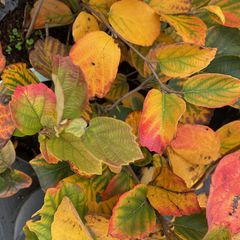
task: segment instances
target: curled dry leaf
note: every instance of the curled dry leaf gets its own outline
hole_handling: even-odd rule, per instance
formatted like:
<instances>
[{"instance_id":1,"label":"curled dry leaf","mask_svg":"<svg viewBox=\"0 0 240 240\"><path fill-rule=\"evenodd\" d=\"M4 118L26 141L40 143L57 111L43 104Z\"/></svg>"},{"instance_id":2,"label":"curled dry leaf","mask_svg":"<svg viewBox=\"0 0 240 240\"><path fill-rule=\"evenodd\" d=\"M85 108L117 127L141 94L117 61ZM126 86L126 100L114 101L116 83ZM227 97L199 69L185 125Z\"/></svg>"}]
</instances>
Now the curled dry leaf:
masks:
<instances>
[{"instance_id":1,"label":"curled dry leaf","mask_svg":"<svg viewBox=\"0 0 240 240\"><path fill-rule=\"evenodd\" d=\"M104 97L110 89L111 85L115 78L117 74L118 67L120 60L120 50L117 44L115 44L114 39L102 31L95 31L89 33L82 38L77 41L71 49L70 53L70 57L75 65L79 66L85 75L88 86L88 94L90 98L96 96L100 98Z\"/></svg>"}]
</instances>

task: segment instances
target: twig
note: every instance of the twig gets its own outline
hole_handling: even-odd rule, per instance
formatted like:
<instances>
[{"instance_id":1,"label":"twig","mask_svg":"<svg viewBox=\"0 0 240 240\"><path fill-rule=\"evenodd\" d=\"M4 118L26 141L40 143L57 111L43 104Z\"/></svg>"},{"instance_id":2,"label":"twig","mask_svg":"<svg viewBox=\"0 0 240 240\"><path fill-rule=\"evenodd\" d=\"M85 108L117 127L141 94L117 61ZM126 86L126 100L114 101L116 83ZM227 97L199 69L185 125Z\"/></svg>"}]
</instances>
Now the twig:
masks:
<instances>
[{"instance_id":1,"label":"twig","mask_svg":"<svg viewBox=\"0 0 240 240\"><path fill-rule=\"evenodd\" d=\"M49 25L47 24L45 24L45 31L46 37L49 37Z\"/></svg>"},{"instance_id":2,"label":"twig","mask_svg":"<svg viewBox=\"0 0 240 240\"><path fill-rule=\"evenodd\" d=\"M84 3L81 4L89 11L99 18L101 22L110 30L113 35L118 37L120 39L139 56L144 60L150 69L154 76L158 81L160 85L161 90L168 93L174 93L178 95L182 95L182 92L178 91L176 91L167 87L164 83L162 83L158 76L158 75L154 69L154 68L151 61L148 59L141 53L131 44L117 32L113 29L111 25L107 22L102 14L89 6L88 4Z\"/></svg>"},{"instance_id":3,"label":"twig","mask_svg":"<svg viewBox=\"0 0 240 240\"><path fill-rule=\"evenodd\" d=\"M25 38L26 38L26 39L30 37L31 34L35 23L41 8L44 1L45 0L39 0L38 5L35 10L33 16L29 27Z\"/></svg>"},{"instance_id":4,"label":"twig","mask_svg":"<svg viewBox=\"0 0 240 240\"><path fill-rule=\"evenodd\" d=\"M153 78L151 77L148 78L137 87L134 89L130 91L117 100L112 106L107 109L107 111L111 111L113 109L119 104L120 104L120 102L134 93L138 91L143 89L147 83L148 82Z\"/></svg>"}]
</instances>

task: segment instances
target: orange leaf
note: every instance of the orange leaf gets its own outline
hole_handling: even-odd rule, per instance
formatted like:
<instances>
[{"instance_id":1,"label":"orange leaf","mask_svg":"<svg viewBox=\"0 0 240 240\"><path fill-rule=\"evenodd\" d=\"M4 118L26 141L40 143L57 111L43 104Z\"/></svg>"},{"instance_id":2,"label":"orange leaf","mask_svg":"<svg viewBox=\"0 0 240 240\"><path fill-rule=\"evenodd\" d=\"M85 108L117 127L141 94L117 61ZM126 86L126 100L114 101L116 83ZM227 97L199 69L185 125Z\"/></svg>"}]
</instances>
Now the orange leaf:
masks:
<instances>
[{"instance_id":1,"label":"orange leaf","mask_svg":"<svg viewBox=\"0 0 240 240\"><path fill-rule=\"evenodd\" d=\"M4 70L6 62L5 56L3 55L2 51L1 42L0 44L0 73Z\"/></svg>"},{"instance_id":2,"label":"orange leaf","mask_svg":"<svg viewBox=\"0 0 240 240\"><path fill-rule=\"evenodd\" d=\"M148 188L148 192L147 196L151 204L160 214L170 216L175 216L190 215L201 211L201 208L199 206L196 194L191 190L187 188L183 180L172 172L169 168L166 163L163 163L161 167L156 169L154 174L153 181L149 183Z\"/></svg>"},{"instance_id":3,"label":"orange leaf","mask_svg":"<svg viewBox=\"0 0 240 240\"><path fill-rule=\"evenodd\" d=\"M207 207L207 218L209 227L209 231L216 226L225 226L229 228L231 232L235 234L240 232L240 223L239 219L240 211L239 205L240 195L240 186L239 182L240 176L240 150L224 157L220 162L217 167L212 177L212 179Z\"/></svg>"},{"instance_id":4,"label":"orange leaf","mask_svg":"<svg viewBox=\"0 0 240 240\"><path fill-rule=\"evenodd\" d=\"M0 149L6 144L11 137L15 129L15 126L13 121L11 115L9 107L9 105L6 105L0 104L0 127L1 125L0 132Z\"/></svg>"},{"instance_id":5,"label":"orange leaf","mask_svg":"<svg viewBox=\"0 0 240 240\"><path fill-rule=\"evenodd\" d=\"M78 65L84 73L88 84L88 92L89 97L97 96L100 98L104 97L110 89L111 85L115 78L117 73L118 67L120 60L120 50L117 45L114 41L114 39L102 31L95 31L90 33L89 33L82 38L78 40L72 48L70 52L70 57L74 64Z\"/></svg>"},{"instance_id":6,"label":"orange leaf","mask_svg":"<svg viewBox=\"0 0 240 240\"><path fill-rule=\"evenodd\" d=\"M109 21L115 30L123 37L128 41L135 44L142 46L151 46L156 39L160 33L160 21L159 17L149 5L142 1L136 0L122 0L114 3L111 7L109 14Z\"/></svg>"},{"instance_id":7,"label":"orange leaf","mask_svg":"<svg viewBox=\"0 0 240 240\"><path fill-rule=\"evenodd\" d=\"M129 114L125 120L125 122L131 126L132 127L132 131L134 134L135 135L138 137L139 123L140 123L141 115L141 111L139 110L135 111L134 111Z\"/></svg>"},{"instance_id":8,"label":"orange leaf","mask_svg":"<svg viewBox=\"0 0 240 240\"><path fill-rule=\"evenodd\" d=\"M204 45L206 36L207 27L203 21L198 17L194 16L186 16L182 15L182 16L161 15L162 19L167 22L173 27L174 27L177 32L182 38L184 42L197 44L198 45Z\"/></svg>"},{"instance_id":9,"label":"orange leaf","mask_svg":"<svg viewBox=\"0 0 240 240\"><path fill-rule=\"evenodd\" d=\"M147 147L150 151L154 151L161 154L173 138L177 129L177 125L180 118L185 111L186 107L185 102L175 94L169 94L161 93L159 90L153 89L147 93L144 103L144 105L139 128L139 132L140 144Z\"/></svg>"}]
</instances>

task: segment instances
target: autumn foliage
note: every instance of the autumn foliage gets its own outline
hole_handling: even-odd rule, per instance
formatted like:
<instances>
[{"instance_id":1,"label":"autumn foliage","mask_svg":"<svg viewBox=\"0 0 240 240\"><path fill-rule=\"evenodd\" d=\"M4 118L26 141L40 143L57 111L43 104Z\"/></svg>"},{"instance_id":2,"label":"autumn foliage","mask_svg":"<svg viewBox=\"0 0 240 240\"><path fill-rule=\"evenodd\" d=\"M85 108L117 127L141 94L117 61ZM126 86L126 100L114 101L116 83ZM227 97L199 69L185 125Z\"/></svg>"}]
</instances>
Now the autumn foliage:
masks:
<instances>
[{"instance_id":1,"label":"autumn foliage","mask_svg":"<svg viewBox=\"0 0 240 240\"><path fill-rule=\"evenodd\" d=\"M40 81L25 63L16 63L5 66L5 58L0 48L1 97L8 97L7 101L2 100L0 107L0 197L8 197L31 184L30 176L10 168L15 159L15 151L10 137L37 136L41 153L30 162L38 177L42 188L46 193L43 206L36 214L39 218L29 220L24 228L27 240L95 239L99 240L130 239L185 239L189 240L236 239L240 236L239 211L240 191L240 120L226 122L216 129L212 129L210 123L216 109L225 108L240 110L240 30L240 2L236 0L192 0L83 0L44 0L33 29L60 27L66 25L72 26L73 43L70 47L50 36L37 40L29 55L30 63L35 70L50 80L51 88ZM32 18L41 2L37 0L31 11ZM210 191L206 182L211 178Z\"/></svg>"}]
</instances>

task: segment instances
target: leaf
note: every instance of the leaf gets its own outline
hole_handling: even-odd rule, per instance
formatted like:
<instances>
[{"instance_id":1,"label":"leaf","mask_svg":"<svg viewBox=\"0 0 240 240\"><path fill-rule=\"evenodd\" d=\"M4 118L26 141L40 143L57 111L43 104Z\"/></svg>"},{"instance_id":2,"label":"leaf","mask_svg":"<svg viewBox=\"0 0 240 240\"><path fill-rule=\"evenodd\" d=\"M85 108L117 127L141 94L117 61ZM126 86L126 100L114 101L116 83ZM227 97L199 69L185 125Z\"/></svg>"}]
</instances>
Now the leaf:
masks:
<instances>
[{"instance_id":1,"label":"leaf","mask_svg":"<svg viewBox=\"0 0 240 240\"><path fill-rule=\"evenodd\" d=\"M77 119L69 120L66 124L65 129L64 129L66 133L70 133L76 136L77 137L81 137L85 132L87 126L87 122L82 118Z\"/></svg>"},{"instance_id":2,"label":"leaf","mask_svg":"<svg viewBox=\"0 0 240 240\"><path fill-rule=\"evenodd\" d=\"M166 15L161 15L161 18L168 23L173 27L174 27L178 34L182 37L183 41L187 43L191 43L199 45L205 45L205 42L207 27L203 21L198 17L194 16L186 16L182 15L178 16Z\"/></svg>"},{"instance_id":3,"label":"leaf","mask_svg":"<svg viewBox=\"0 0 240 240\"><path fill-rule=\"evenodd\" d=\"M224 26L236 28L239 28L240 26L240 2L237 0L229 0L231 1L225 0L213 0L209 3L211 3L211 5L216 5L220 7L221 7L222 10L225 17L225 21Z\"/></svg>"},{"instance_id":4,"label":"leaf","mask_svg":"<svg viewBox=\"0 0 240 240\"><path fill-rule=\"evenodd\" d=\"M207 234L203 239L204 240L216 240L214 239L223 240L235 240L233 239L237 240L237 238L232 238L230 230L226 227L218 226L220 227L216 227L209 232Z\"/></svg>"},{"instance_id":5,"label":"leaf","mask_svg":"<svg viewBox=\"0 0 240 240\"><path fill-rule=\"evenodd\" d=\"M53 70L52 78L54 82L55 86L55 90L57 101L58 123L62 120L67 119L72 119L81 117L82 114L88 101L87 90L87 85L84 76L82 72L78 67L74 65L69 57L64 57L56 56L53 61Z\"/></svg>"},{"instance_id":6,"label":"leaf","mask_svg":"<svg viewBox=\"0 0 240 240\"><path fill-rule=\"evenodd\" d=\"M144 99L143 95L138 92L136 92L132 94L123 100L122 101L122 102L124 106L132 109L133 111L138 110L142 110Z\"/></svg>"},{"instance_id":7,"label":"leaf","mask_svg":"<svg viewBox=\"0 0 240 240\"><path fill-rule=\"evenodd\" d=\"M153 89L148 92L148 93L145 99L144 104L143 110L139 126L139 137L141 146L147 147L150 151L154 151L160 154L164 152L165 149L169 144L174 137L177 129L177 125L180 118L185 111L186 107L184 101L175 94L169 94L161 93L159 90Z\"/></svg>"},{"instance_id":8,"label":"leaf","mask_svg":"<svg viewBox=\"0 0 240 240\"><path fill-rule=\"evenodd\" d=\"M126 76L120 73L118 74L117 74L116 78L112 84L110 90L105 97L105 98L109 99L113 101L118 99L128 92L129 90L129 85L128 85Z\"/></svg>"},{"instance_id":9,"label":"leaf","mask_svg":"<svg viewBox=\"0 0 240 240\"><path fill-rule=\"evenodd\" d=\"M207 231L207 225L206 216L204 211L203 211L200 213L189 216L185 216L176 218L174 222L173 221L174 229L175 233L176 233L185 239L192 240L202 240Z\"/></svg>"},{"instance_id":10,"label":"leaf","mask_svg":"<svg viewBox=\"0 0 240 240\"><path fill-rule=\"evenodd\" d=\"M57 209L54 215L54 219L51 226L51 230L52 240L63 240L67 239L76 240L80 239L83 240L91 240L93 239L78 214L73 204L69 198L65 196L60 204Z\"/></svg>"},{"instance_id":11,"label":"leaf","mask_svg":"<svg viewBox=\"0 0 240 240\"><path fill-rule=\"evenodd\" d=\"M38 84L32 84L24 87L22 86L18 86L13 94L12 99L10 103L10 107L12 115L13 120L16 126L20 131L26 135L33 135L41 130L43 126L52 127L56 124L56 99L54 94L51 89L49 89L45 84L40 83Z\"/></svg>"},{"instance_id":12,"label":"leaf","mask_svg":"<svg viewBox=\"0 0 240 240\"><path fill-rule=\"evenodd\" d=\"M87 34L82 38L77 41L71 49L70 53L70 57L75 65L79 66L83 72L85 76L88 86L88 92L89 98L96 96L100 98L104 97L110 89L111 85L115 78L117 73L118 67L120 60L120 50L117 45L114 41L114 39L102 31L95 31ZM82 56L81 58L78 56Z\"/></svg>"},{"instance_id":13,"label":"leaf","mask_svg":"<svg viewBox=\"0 0 240 240\"><path fill-rule=\"evenodd\" d=\"M35 233L31 232L27 226L26 225L23 227L23 231L25 236L25 240L38 240L38 239Z\"/></svg>"},{"instance_id":14,"label":"leaf","mask_svg":"<svg viewBox=\"0 0 240 240\"><path fill-rule=\"evenodd\" d=\"M139 126L141 118L141 115L142 113L139 109L138 111L134 111L128 114L127 118L125 120L126 123L132 127L132 131L134 135L138 137L139 133Z\"/></svg>"},{"instance_id":15,"label":"leaf","mask_svg":"<svg viewBox=\"0 0 240 240\"><path fill-rule=\"evenodd\" d=\"M105 16L106 17L108 17L108 15L111 5L115 2L119 0L89 0L89 5L95 10L99 12Z\"/></svg>"},{"instance_id":16,"label":"leaf","mask_svg":"<svg viewBox=\"0 0 240 240\"><path fill-rule=\"evenodd\" d=\"M45 27L45 25L49 25L47 26L52 27L67 25L73 22L74 18L72 13L70 9L67 5L60 1L56 0L50 0L46 1L43 1L43 2L38 15L34 24L34 29L40 29ZM33 19L34 14L37 10L39 6L40 3L41 5L40 0L36 1L31 11L31 18Z\"/></svg>"},{"instance_id":17,"label":"leaf","mask_svg":"<svg viewBox=\"0 0 240 240\"><path fill-rule=\"evenodd\" d=\"M12 164L14 163L16 156L15 150L12 142L10 141L8 141L6 145L0 150L0 174L2 173L9 168L10 169Z\"/></svg>"},{"instance_id":18,"label":"leaf","mask_svg":"<svg viewBox=\"0 0 240 240\"><path fill-rule=\"evenodd\" d=\"M232 104L236 102L240 96L240 83L239 79L234 78L228 75L218 74L212 74L202 74L196 75L188 79L184 84L183 89L184 95L184 99L190 103L195 105L200 106L212 108L217 108Z\"/></svg>"},{"instance_id":19,"label":"leaf","mask_svg":"<svg viewBox=\"0 0 240 240\"><path fill-rule=\"evenodd\" d=\"M204 72L207 73L218 73L223 74L230 75L237 78L240 78L240 70L238 67L240 63L240 57L236 56L221 56L223 57L218 57L213 60L208 67L204 69Z\"/></svg>"},{"instance_id":20,"label":"leaf","mask_svg":"<svg viewBox=\"0 0 240 240\"><path fill-rule=\"evenodd\" d=\"M120 197L118 202L114 208L113 213L110 219L109 230L110 235L119 239L132 238L143 238L153 231L155 227L156 223L156 216L154 211L149 204L146 197L147 193L147 189L145 185L139 184L133 189L125 193Z\"/></svg>"},{"instance_id":21,"label":"leaf","mask_svg":"<svg viewBox=\"0 0 240 240\"><path fill-rule=\"evenodd\" d=\"M187 103L186 106L186 110L182 117L181 116L180 122L184 124L186 123L193 124L197 124L208 125L213 115L214 111L213 109L197 106Z\"/></svg>"},{"instance_id":22,"label":"leaf","mask_svg":"<svg viewBox=\"0 0 240 240\"><path fill-rule=\"evenodd\" d=\"M96 239L99 240L117 240L117 238L114 238L108 235L108 232L109 220L103 217L104 216L92 215L86 215L85 218L86 222L86 226L91 230L91 232Z\"/></svg>"},{"instance_id":23,"label":"leaf","mask_svg":"<svg viewBox=\"0 0 240 240\"><path fill-rule=\"evenodd\" d=\"M128 165L130 163L143 158L142 153L135 139L136 138L131 132L131 128L127 124L122 121L111 118L105 117L96 117L90 121L89 126L83 136L83 141L86 146L99 160L108 165L112 167L119 168L124 165Z\"/></svg>"},{"instance_id":24,"label":"leaf","mask_svg":"<svg viewBox=\"0 0 240 240\"><path fill-rule=\"evenodd\" d=\"M200 208L198 203L196 194L193 191L186 187L186 185L183 180L172 172L165 161L161 167L156 169L153 179L147 186L148 191L147 196L150 203L161 215L174 216L190 215L196 213L200 212Z\"/></svg>"},{"instance_id":25,"label":"leaf","mask_svg":"<svg viewBox=\"0 0 240 240\"><path fill-rule=\"evenodd\" d=\"M181 77L181 78L189 76L199 71L208 66L210 62L214 59L217 49L213 48L205 48L195 45L187 43L174 43L176 44L165 45L158 47L154 49L155 57L158 62L159 67L163 74L172 77Z\"/></svg>"},{"instance_id":26,"label":"leaf","mask_svg":"<svg viewBox=\"0 0 240 240\"><path fill-rule=\"evenodd\" d=\"M209 5L202 8L205 9L211 13L215 14L219 19L223 25L225 22L225 17L222 10L219 6L213 5Z\"/></svg>"},{"instance_id":27,"label":"leaf","mask_svg":"<svg viewBox=\"0 0 240 240\"><path fill-rule=\"evenodd\" d=\"M66 56L68 53L66 46L63 44L58 40L52 37L46 37L44 41L40 39L36 42L34 46L34 50L31 51L29 55L29 59L33 68L42 74L42 75L49 79L51 79L52 69L52 64L53 58L55 55Z\"/></svg>"},{"instance_id":28,"label":"leaf","mask_svg":"<svg viewBox=\"0 0 240 240\"><path fill-rule=\"evenodd\" d=\"M210 232L216 226L228 227L230 231L234 234L239 233L240 226L239 221L237 221L239 214L239 200L240 188L238 182L240 176L238 171L239 167L240 151L236 151L236 152L226 155L219 163L212 177L208 202L207 207L207 217L209 229ZM218 210L221 209L221 211Z\"/></svg>"},{"instance_id":29,"label":"leaf","mask_svg":"<svg viewBox=\"0 0 240 240\"><path fill-rule=\"evenodd\" d=\"M219 157L220 143L219 139L214 131L210 128L206 126L200 125L196 125L186 124L179 126L176 134L176 138L172 141L170 146L176 155L180 156L190 163L195 164L206 165L214 161Z\"/></svg>"},{"instance_id":30,"label":"leaf","mask_svg":"<svg viewBox=\"0 0 240 240\"><path fill-rule=\"evenodd\" d=\"M97 21L95 17L92 15L84 11L81 11L75 20L73 24L72 30L72 34L75 42L77 41L88 33L93 31L97 31L99 30L99 26Z\"/></svg>"},{"instance_id":31,"label":"leaf","mask_svg":"<svg viewBox=\"0 0 240 240\"><path fill-rule=\"evenodd\" d=\"M133 177L126 171L121 171L121 172L113 177L108 184L106 188L102 193L102 200L106 200L116 195L120 195L132 189L135 185L135 183Z\"/></svg>"},{"instance_id":32,"label":"leaf","mask_svg":"<svg viewBox=\"0 0 240 240\"><path fill-rule=\"evenodd\" d=\"M63 2L67 5L72 9L74 13L78 11L79 11L80 7L80 4L78 0L60 0Z\"/></svg>"},{"instance_id":33,"label":"leaf","mask_svg":"<svg viewBox=\"0 0 240 240\"><path fill-rule=\"evenodd\" d=\"M68 164L64 162L60 162L56 164L50 164L43 159L41 155L39 155L30 161L30 163L32 167L36 173L42 189L45 191L49 188L52 187L56 186L59 181L68 176L73 174L73 173L70 169Z\"/></svg>"},{"instance_id":34,"label":"leaf","mask_svg":"<svg viewBox=\"0 0 240 240\"><path fill-rule=\"evenodd\" d=\"M160 22L159 18L155 12L145 3L141 1L137 0L122 0L114 3L111 7L109 14L109 22L113 27L123 38L132 43L137 45L144 46L151 46L156 39L160 33Z\"/></svg>"},{"instance_id":35,"label":"leaf","mask_svg":"<svg viewBox=\"0 0 240 240\"><path fill-rule=\"evenodd\" d=\"M2 76L1 77L3 81L4 86L9 90L12 92L14 92L14 91L18 85L24 86L27 85L31 84L35 84L39 82L36 76L28 69L26 64L24 63L16 63L14 64L8 65L3 72Z\"/></svg>"},{"instance_id":36,"label":"leaf","mask_svg":"<svg viewBox=\"0 0 240 240\"><path fill-rule=\"evenodd\" d=\"M240 120L235 120L237 121L234 121L224 125L219 129L216 132L220 140L221 144L220 152L223 156L224 155L235 149L240 146Z\"/></svg>"},{"instance_id":37,"label":"leaf","mask_svg":"<svg viewBox=\"0 0 240 240\"><path fill-rule=\"evenodd\" d=\"M1 74L4 69L6 64L6 59L2 52L2 47L0 42L0 72Z\"/></svg>"},{"instance_id":38,"label":"leaf","mask_svg":"<svg viewBox=\"0 0 240 240\"><path fill-rule=\"evenodd\" d=\"M147 0L148 3L149 1L149 5L159 14L177 14L186 13L191 10L191 1L189 0L177 0L179 1L173 0L166 1L158 0Z\"/></svg>"},{"instance_id":39,"label":"leaf","mask_svg":"<svg viewBox=\"0 0 240 240\"><path fill-rule=\"evenodd\" d=\"M46 145L49 152L59 159L63 160L64 161L70 161L73 166L74 170L78 172L78 173L93 174L101 174L102 172L102 165L100 160L93 154L91 148L89 151L85 143L83 143L82 139L70 133L62 132L58 137L56 136L49 139L46 139Z\"/></svg>"},{"instance_id":40,"label":"leaf","mask_svg":"<svg viewBox=\"0 0 240 240\"><path fill-rule=\"evenodd\" d=\"M6 198L11 196L15 194L20 190L26 188L27 188L32 184L32 180L29 176L22 172L14 169L12 170L9 169L4 172L0 174L0 198Z\"/></svg>"},{"instance_id":41,"label":"leaf","mask_svg":"<svg viewBox=\"0 0 240 240\"><path fill-rule=\"evenodd\" d=\"M51 231L51 225L54 220L54 215L58 208L64 197L68 197L76 209L78 214L82 220L86 212L86 199L82 191L79 186L69 183L63 183L57 187L59 188L51 188L47 190L44 200L44 204L42 207L34 216L38 215L42 218L34 222L30 221L27 222L27 226L31 232L35 233L39 240L52 240Z\"/></svg>"},{"instance_id":42,"label":"leaf","mask_svg":"<svg viewBox=\"0 0 240 240\"><path fill-rule=\"evenodd\" d=\"M1 125L0 134L0 149L1 149L6 145L8 141L11 137L15 129L15 126L13 121L12 120L11 114L9 106L10 105L6 105L0 104L0 127Z\"/></svg>"},{"instance_id":43,"label":"leaf","mask_svg":"<svg viewBox=\"0 0 240 240\"><path fill-rule=\"evenodd\" d=\"M222 56L227 56L225 55L234 56L240 56L240 43L239 45L240 37L240 31L237 29L233 29L221 26L215 26L209 31L208 32L206 40L206 46L209 47L218 48L217 55ZM221 41L218 40L221 38Z\"/></svg>"}]
</instances>

